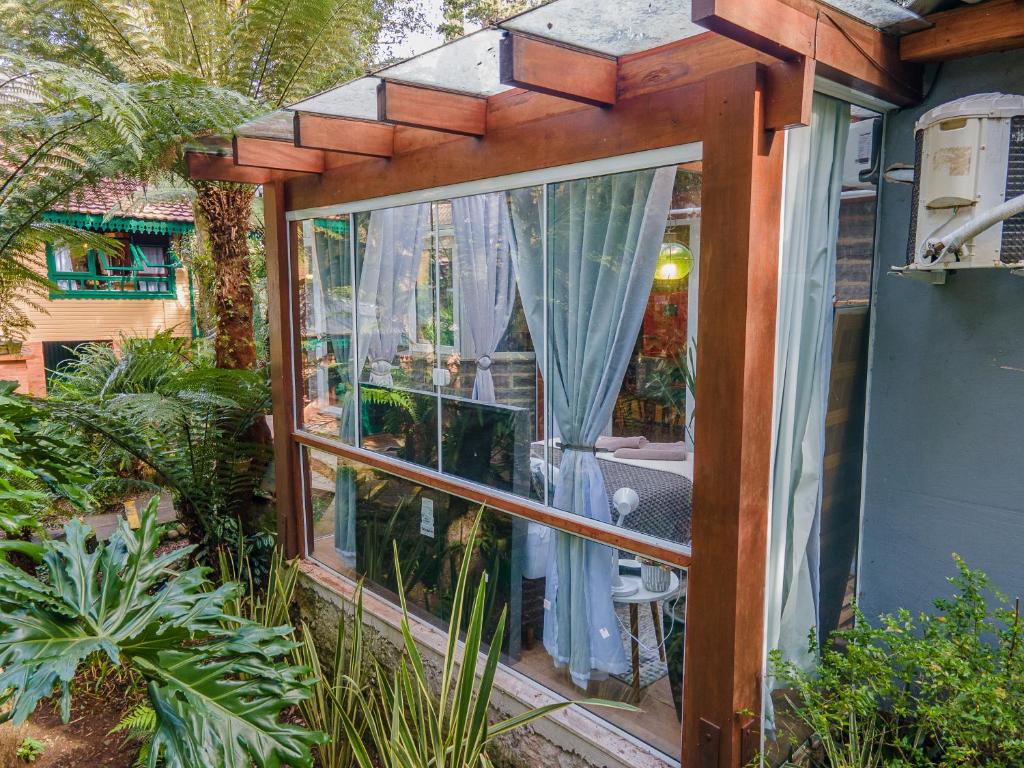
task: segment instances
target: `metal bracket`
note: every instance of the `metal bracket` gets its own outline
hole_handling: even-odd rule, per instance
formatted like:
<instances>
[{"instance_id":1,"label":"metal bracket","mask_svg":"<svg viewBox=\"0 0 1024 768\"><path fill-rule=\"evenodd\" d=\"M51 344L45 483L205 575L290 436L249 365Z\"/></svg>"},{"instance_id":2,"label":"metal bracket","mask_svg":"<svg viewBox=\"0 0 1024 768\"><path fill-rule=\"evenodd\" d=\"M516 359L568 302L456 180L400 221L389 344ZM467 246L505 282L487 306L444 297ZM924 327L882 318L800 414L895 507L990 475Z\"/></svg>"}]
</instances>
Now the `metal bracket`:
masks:
<instances>
[{"instance_id":1,"label":"metal bracket","mask_svg":"<svg viewBox=\"0 0 1024 768\"><path fill-rule=\"evenodd\" d=\"M760 721L755 718L750 718L745 722L741 728L740 763L741 766L750 766L755 760L759 753L761 744Z\"/></svg>"},{"instance_id":2,"label":"metal bracket","mask_svg":"<svg viewBox=\"0 0 1024 768\"><path fill-rule=\"evenodd\" d=\"M699 768L719 768L719 760L721 736L721 728L708 720L701 718L699 722L698 739L698 756Z\"/></svg>"},{"instance_id":3,"label":"metal bracket","mask_svg":"<svg viewBox=\"0 0 1024 768\"><path fill-rule=\"evenodd\" d=\"M921 282L933 285L944 285L946 281L947 270L943 269L927 270L917 269L913 269L906 267L898 267L894 266L889 270L888 274L893 276L909 278Z\"/></svg>"}]
</instances>

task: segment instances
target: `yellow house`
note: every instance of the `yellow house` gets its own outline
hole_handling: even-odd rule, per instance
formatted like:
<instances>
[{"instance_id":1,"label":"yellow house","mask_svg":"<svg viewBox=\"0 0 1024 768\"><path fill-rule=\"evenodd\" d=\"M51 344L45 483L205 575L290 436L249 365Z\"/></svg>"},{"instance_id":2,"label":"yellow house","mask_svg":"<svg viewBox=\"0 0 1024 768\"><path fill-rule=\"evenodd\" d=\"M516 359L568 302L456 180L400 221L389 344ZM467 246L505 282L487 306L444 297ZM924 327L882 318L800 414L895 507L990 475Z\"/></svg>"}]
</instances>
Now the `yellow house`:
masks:
<instances>
[{"instance_id":1,"label":"yellow house","mask_svg":"<svg viewBox=\"0 0 1024 768\"><path fill-rule=\"evenodd\" d=\"M74 354L74 348L85 342L103 342L117 345L123 336L149 336L160 330L170 329L174 335L186 336L194 333L190 275L173 250L179 238L193 230L192 206L186 201L149 202L125 215L110 215L138 186L131 182L113 181L84 192L43 215L46 220L105 234L124 242L123 252L117 256L94 251L77 255L64 246L48 246L38 254L37 269L55 284L40 309L25 308L34 326L17 354L0 355L0 380L18 380L20 392L45 396L49 373Z\"/></svg>"}]
</instances>

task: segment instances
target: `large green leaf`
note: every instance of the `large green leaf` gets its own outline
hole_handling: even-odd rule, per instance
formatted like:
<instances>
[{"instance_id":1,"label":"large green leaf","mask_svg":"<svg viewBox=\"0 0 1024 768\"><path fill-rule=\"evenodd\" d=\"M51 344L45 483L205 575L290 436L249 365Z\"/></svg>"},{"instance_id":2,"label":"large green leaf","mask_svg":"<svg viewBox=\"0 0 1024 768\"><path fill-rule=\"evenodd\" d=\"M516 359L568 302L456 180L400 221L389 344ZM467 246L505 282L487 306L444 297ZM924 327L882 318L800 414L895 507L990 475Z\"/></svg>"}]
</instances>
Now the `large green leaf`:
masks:
<instances>
[{"instance_id":1,"label":"large green leaf","mask_svg":"<svg viewBox=\"0 0 1024 768\"><path fill-rule=\"evenodd\" d=\"M60 687L63 716L70 714L70 683L80 666L102 654L114 664L131 664L145 677L158 721L150 759L153 766L161 755L168 768L243 768L312 765L311 747L324 736L281 721L281 712L307 698L313 681L307 668L289 666L282 661L295 649L290 627L268 628L224 612L226 602L235 599L239 588L231 582L215 589L207 580L205 568L176 569L192 548L157 555L158 531L155 500L143 511L141 529L132 532L124 521L109 542L91 546L91 529L74 520L65 527L65 540L44 543L43 566L48 577L42 581L0 561L0 688L11 707L6 717L22 723L42 700Z\"/></svg>"}]
</instances>

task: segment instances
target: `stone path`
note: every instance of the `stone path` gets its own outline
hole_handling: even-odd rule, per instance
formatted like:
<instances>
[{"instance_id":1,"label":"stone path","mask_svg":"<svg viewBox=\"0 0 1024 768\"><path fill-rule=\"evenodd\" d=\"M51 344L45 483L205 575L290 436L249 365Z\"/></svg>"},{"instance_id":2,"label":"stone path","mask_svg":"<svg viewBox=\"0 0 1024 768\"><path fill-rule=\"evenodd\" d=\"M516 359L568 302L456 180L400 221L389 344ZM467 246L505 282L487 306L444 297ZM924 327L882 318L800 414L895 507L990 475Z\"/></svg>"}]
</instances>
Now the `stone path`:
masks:
<instances>
[{"instance_id":1,"label":"stone path","mask_svg":"<svg viewBox=\"0 0 1024 768\"><path fill-rule=\"evenodd\" d=\"M99 540L106 540L116 531L119 520L125 516L120 513L109 513L100 515L93 515L85 517L85 522L93 528ZM170 494L162 494L158 506L157 518L160 523L173 522L176 518L176 513L172 505ZM153 494L147 494L134 499L136 511L141 511L150 500ZM51 535L61 531L51 531Z\"/></svg>"}]
</instances>

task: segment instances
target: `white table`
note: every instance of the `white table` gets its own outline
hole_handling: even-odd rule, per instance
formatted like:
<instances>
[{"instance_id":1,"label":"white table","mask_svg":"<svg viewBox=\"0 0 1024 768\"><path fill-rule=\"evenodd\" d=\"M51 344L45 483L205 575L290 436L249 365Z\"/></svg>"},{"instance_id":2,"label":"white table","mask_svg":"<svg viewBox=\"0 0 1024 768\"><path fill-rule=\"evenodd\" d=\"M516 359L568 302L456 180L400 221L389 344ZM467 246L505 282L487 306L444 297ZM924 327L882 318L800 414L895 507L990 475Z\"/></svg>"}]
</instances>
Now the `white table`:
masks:
<instances>
[{"instance_id":1,"label":"white table","mask_svg":"<svg viewBox=\"0 0 1024 768\"><path fill-rule=\"evenodd\" d=\"M680 592L680 579L674 571L670 573L669 587L661 592L651 592L645 588L640 575L621 574L622 581L628 587L637 587L637 592L623 596L613 596L613 602L629 605L630 621L632 679L634 702L638 703L640 699L640 658L638 637L639 633L639 604L649 604L654 625L655 635L658 644L659 656L662 662L666 662L662 622L658 603L674 596ZM632 568L640 567L636 560L620 559L619 563L620 569L624 566Z\"/></svg>"}]
</instances>

